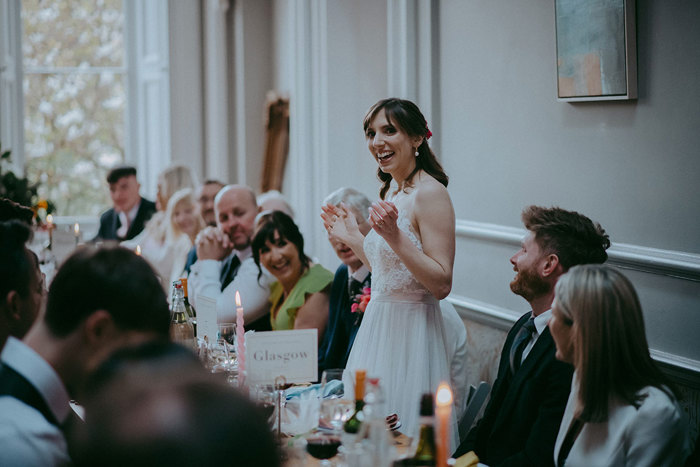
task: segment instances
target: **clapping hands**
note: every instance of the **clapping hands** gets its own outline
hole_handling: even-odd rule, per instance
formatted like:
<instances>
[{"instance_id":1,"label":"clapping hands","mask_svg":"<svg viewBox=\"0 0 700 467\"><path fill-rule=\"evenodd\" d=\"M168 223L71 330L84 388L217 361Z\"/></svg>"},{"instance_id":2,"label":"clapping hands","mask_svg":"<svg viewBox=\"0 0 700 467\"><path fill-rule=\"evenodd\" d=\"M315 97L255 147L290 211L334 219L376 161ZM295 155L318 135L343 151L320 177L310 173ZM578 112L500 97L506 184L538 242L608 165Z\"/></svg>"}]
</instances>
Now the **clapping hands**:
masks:
<instances>
[{"instance_id":1,"label":"clapping hands","mask_svg":"<svg viewBox=\"0 0 700 467\"><path fill-rule=\"evenodd\" d=\"M372 204L369 210L369 222L373 229L381 236L386 239L394 236L400 232L397 225L398 211L394 203L381 200Z\"/></svg>"},{"instance_id":2,"label":"clapping hands","mask_svg":"<svg viewBox=\"0 0 700 467\"><path fill-rule=\"evenodd\" d=\"M321 217L323 221L324 227L327 231L331 240L350 244L350 238L359 231L356 217L350 209L344 202L337 206L329 204L322 206Z\"/></svg>"}]
</instances>

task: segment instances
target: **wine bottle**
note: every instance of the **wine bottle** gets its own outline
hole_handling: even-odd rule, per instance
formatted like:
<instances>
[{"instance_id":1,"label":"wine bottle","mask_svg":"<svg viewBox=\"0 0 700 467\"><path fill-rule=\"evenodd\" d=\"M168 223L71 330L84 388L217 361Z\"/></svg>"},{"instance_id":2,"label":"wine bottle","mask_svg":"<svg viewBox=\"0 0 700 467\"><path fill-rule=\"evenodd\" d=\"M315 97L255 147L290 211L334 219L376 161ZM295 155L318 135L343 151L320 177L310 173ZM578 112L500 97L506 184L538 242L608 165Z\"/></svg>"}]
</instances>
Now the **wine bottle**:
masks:
<instances>
[{"instance_id":1,"label":"wine bottle","mask_svg":"<svg viewBox=\"0 0 700 467\"><path fill-rule=\"evenodd\" d=\"M171 339L175 342L181 344L186 347L194 350L195 346L194 327L188 318L184 303L184 297L181 284L177 281L173 283L173 292L171 306L171 311L172 315L171 319L170 332Z\"/></svg>"},{"instance_id":2,"label":"wine bottle","mask_svg":"<svg viewBox=\"0 0 700 467\"><path fill-rule=\"evenodd\" d=\"M188 297L188 279L183 277L179 280L182 285L183 292L184 298L184 305L186 309L188 317L193 326L194 330L195 336L197 335L196 320L196 311L194 307L190 303Z\"/></svg>"},{"instance_id":3,"label":"wine bottle","mask_svg":"<svg viewBox=\"0 0 700 467\"><path fill-rule=\"evenodd\" d=\"M355 410L353 414L345 423L343 427L344 432L351 435L356 435L360 428L364 419L364 415L362 411L364 406L364 398L365 386L366 370L356 370L355 391Z\"/></svg>"},{"instance_id":4,"label":"wine bottle","mask_svg":"<svg viewBox=\"0 0 700 467\"><path fill-rule=\"evenodd\" d=\"M423 394L420 403L419 421L420 425L420 433L416 451L414 456L412 465L431 466L436 465L436 459L437 451L435 443L434 414L433 398L432 394Z\"/></svg>"}]
</instances>

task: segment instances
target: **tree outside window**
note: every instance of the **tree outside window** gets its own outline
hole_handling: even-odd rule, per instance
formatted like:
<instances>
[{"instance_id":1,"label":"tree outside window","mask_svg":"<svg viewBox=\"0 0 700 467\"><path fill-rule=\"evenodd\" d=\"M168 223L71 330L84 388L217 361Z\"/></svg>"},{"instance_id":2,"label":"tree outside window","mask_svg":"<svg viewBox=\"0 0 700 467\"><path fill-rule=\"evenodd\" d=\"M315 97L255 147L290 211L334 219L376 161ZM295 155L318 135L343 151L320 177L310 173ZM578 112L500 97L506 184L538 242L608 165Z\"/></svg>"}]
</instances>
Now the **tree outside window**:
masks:
<instances>
[{"instance_id":1,"label":"tree outside window","mask_svg":"<svg viewBox=\"0 0 700 467\"><path fill-rule=\"evenodd\" d=\"M104 177L109 168L125 159L126 76L124 34L124 8L121 0L25 0L21 2L23 30L22 35L22 49L24 69L24 122L26 169L29 179L40 183L38 196L54 201L59 215L97 215L110 204Z\"/></svg>"}]
</instances>

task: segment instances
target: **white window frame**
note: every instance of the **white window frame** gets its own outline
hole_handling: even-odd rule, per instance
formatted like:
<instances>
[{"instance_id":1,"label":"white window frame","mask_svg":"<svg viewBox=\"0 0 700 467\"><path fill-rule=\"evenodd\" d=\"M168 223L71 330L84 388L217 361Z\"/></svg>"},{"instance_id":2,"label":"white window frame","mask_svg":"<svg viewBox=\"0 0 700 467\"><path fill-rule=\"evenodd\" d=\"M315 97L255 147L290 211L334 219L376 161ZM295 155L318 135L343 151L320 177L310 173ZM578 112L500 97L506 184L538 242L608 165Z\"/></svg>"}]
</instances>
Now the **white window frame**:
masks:
<instances>
[{"instance_id":1,"label":"white window frame","mask_svg":"<svg viewBox=\"0 0 700 467\"><path fill-rule=\"evenodd\" d=\"M138 170L143 194L151 198L155 197L158 174L171 163L169 41L168 0L124 0L124 24L127 89L127 102L125 116L125 163L135 165ZM25 160L24 147L24 123L23 74L21 44L22 35L21 12L21 0L0 0L0 140L3 149L11 148L13 163L18 173L24 173Z\"/></svg>"}]
</instances>

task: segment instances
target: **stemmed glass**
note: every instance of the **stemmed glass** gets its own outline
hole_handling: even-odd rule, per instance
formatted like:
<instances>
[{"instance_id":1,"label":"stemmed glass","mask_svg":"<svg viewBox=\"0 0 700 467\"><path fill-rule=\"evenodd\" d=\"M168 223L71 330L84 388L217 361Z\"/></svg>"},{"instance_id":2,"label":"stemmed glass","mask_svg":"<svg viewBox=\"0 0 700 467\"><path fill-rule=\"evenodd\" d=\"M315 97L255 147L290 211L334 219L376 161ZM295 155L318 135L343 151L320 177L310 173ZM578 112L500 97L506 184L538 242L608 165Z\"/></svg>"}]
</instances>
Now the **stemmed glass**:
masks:
<instances>
[{"instance_id":1,"label":"stemmed glass","mask_svg":"<svg viewBox=\"0 0 700 467\"><path fill-rule=\"evenodd\" d=\"M321 393L320 418L319 423L321 427L331 428L335 435L339 435L341 431L343 423L352 415L354 408L353 401L343 398L343 394L341 390L336 394L329 394L329 392L342 383L344 369L329 369L322 372L321 387Z\"/></svg>"},{"instance_id":2,"label":"stemmed glass","mask_svg":"<svg viewBox=\"0 0 700 467\"><path fill-rule=\"evenodd\" d=\"M227 375L227 381L232 384L237 383L238 369L235 352L235 323L219 323L217 340L212 347L210 352L211 360L211 372L216 373L225 372Z\"/></svg>"},{"instance_id":3,"label":"stemmed glass","mask_svg":"<svg viewBox=\"0 0 700 467\"><path fill-rule=\"evenodd\" d=\"M320 464L322 466L332 466L333 464L327 460L335 456L341 443L339 436L331 435L318 434L308 437L306 447L307 451L312 457L323 460Z\"/></svg>"}]
</instances>

